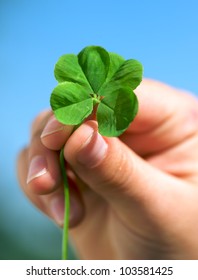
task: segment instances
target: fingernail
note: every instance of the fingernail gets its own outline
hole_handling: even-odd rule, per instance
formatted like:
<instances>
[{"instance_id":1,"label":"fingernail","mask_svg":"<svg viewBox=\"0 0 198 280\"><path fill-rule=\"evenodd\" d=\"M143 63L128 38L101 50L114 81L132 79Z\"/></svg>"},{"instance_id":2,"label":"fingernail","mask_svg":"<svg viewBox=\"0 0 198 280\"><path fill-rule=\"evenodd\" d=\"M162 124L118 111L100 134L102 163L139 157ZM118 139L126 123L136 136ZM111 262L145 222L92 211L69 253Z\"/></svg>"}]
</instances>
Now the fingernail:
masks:
<instances>
[{"instance_id":1,"label":"fingernail","mask_svg":"<svg viewBox=\"0 0 198 280\"><path fill-rule=\"evenodd\" d=\"M42 156L38 155L33 157L30 163L27 178L27 184L34 179L43 175L47 173L47 164L46 159Z\"/></svg>"},{"instance_id":2,"label":"fingernail","mask_svg":"<svg viewBox=\"0 0 198 280\"><path fill-rule=\"evenodd\" d=\"M42 138L46 136L50 135L59 131L63 130L64 126L65 125L63 125L57 121L58 120L54 117L56 116L52 116L48 121L41 135L41 139Z\"/></svg>"},{"instance_id":3,"label":"fingernail","mask_svg":"<svg viewBox=\"0 0 198 280\"><path fill-rule=\"evenodd\" d=\"M52 217L59 226L63 226L64 222L64 210L65 208L64 197L61 195L58 196L53 198L50 203L50 209Z\"/></svg>"},{"instance_id":4,"label":"fingernail","mask_svg":"<svg viewBox=\"0 0 198 280\"><path fill-rule=\"evenodd\" d=\"M86 166L87 167L92 168L100 164L103 159L105 158L107 150L108 145L107 144L101 135L91 127L87 125L85 132L83 132L87 134L87 139L82 146L79 152L78 153L77 158L78 162Z\"/></svg>"}]
</instances>

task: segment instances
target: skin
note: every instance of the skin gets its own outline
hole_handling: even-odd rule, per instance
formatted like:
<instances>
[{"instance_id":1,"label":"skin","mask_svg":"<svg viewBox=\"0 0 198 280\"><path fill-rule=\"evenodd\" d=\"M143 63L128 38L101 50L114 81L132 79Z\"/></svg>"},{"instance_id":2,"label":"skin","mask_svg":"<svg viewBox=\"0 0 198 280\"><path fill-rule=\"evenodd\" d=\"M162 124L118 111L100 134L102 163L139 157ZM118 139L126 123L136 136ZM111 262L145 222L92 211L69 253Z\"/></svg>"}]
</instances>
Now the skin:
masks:
<instances>
[{"instance_id":1,"label":"skin","mask_svg":"<svg viewBox=\"0 0 198 280\"><path fill-rule=\"evenodd\" d=\"M44 213L56 222L61 227L63 223L63 213L64 207L63 190L58 157L59 151L64 145L64 155L68 164L67 171L70 179L71 199L70 232L71 238L80 258L85 259L198 259L198 147L198 100L191 94L152 80L144 80L136 90L139 101L139 112L134 121L125 133L120 138L108 138L100 136L97 131L97 123L89 119L72 133L72 127L60 124L54 118L52 112L43 112L35 120L32 127L32 134L29 146L21 151L18 160L18 175L21 187L30 200ZM32 158L39 155L44 157L44 161L39 161L37 156L37 167L33 166L27 184L28 167Z\"/></svg>"}]
</instances>

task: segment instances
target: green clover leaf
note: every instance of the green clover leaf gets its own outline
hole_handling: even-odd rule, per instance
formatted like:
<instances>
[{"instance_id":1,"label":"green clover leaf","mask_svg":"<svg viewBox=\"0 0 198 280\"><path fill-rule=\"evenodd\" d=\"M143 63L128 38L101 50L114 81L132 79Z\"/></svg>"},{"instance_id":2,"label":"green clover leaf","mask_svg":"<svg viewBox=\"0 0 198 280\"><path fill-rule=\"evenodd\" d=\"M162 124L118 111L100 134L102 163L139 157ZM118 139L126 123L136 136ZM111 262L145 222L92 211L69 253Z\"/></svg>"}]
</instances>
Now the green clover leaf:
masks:
<instances>
[{"instance_id":1,"label":"green clover leaf","mask_svg":"<svg viewBox=\"0 0 198 280\"><path fill-rule=\"evenodd\" d=\"M67 82L61 82L63 83L59 83L57 87L55 88L51 97L51 102L53 105L53 109L58 120L63 123L67 124L76 125L82 122L82 120L86 118L89 114L90 115L93 109L93 102L86 90L86 88L77 83Z\"/></svg>"},{"instance_id":2,"label":"green clover leaf","mask_svg":"<svg viewBox=\"0 0 198 280\"><path fill-rule=\"evenodd\" d=\"M54 74L59 83L55 88L51 94L50 103L56 117L61 123L71 125L77 125L83 122L84 119L91 114L96 103L98 107L96 113L98 124L98 128L100 133L105 136L118 136L124 132L133 120L137 113L138 109L138 100L133 90L139 85L142 79L143 69L141 63L133 59L125 60L120 56L114 53L108 52L103 48L98 46L88 46L81 51L78 55L68 54L61 56L55 66Z\"/></svg>"}]
</instances>

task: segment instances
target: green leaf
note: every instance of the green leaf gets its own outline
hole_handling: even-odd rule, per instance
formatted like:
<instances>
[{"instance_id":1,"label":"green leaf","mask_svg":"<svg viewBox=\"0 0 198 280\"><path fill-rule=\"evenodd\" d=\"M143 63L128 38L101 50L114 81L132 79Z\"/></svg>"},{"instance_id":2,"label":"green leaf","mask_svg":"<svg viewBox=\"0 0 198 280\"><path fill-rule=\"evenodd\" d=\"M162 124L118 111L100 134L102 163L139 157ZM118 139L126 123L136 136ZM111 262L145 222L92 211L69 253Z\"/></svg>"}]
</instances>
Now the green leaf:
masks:
<instances>
[{"instance_id":1,"label":"green leaf","mask_svg":"<svg viewBox=\"0 0 198 280\"><path fill-rule=\"evenodd\" d=\"M110 62L110 64L108 74L106 81L107 82L111 79L116 72L124 62L126 60L123 57L115 53L109 52Z\"/></svg>"},{"instance_id":2,"label":"green leaf","mask_svg":"<svg viewBox=\"0 0 198 280\"><path fill-rule=\"evenodd\" d=\"M92 91L90 86L78 62L78 59L76 55L72 54L67 54L62 56L61 56L55 66L54 73L56 80L60 83L66 81L71 82L78 83L86 88L91 92Z\"/></svg>"},{"instance_id":3,"label":"green leaf","mask_svg":"<svg viewBox=\"0 0 198 280\"><path fill-rule=\"evenodd\" d=\"M98 46L91 46L84 48L78 55L78 60L81 67L85 75L91 86L94 93L98 93L99 90L103 83L105 82L109 69L110 60L108 52L104 49Z\"/></svg>"},{"instance_id":4,"label":"green leaf","mask_svg":"<svg viewBox=\"0 0 198 280\"><path fill-rule=\"evenodd\" d=\"M58 121L64 124L72 125L76 125L81 123L88 115L90 115L93 109L93 102L86 90L86 89L78 84L73 83L69 82L64 82L57 85L54 89L51 95L50 102L53 111Z\"/></svg>"},{"instance_id":5,"label":"green leaf","mask_svg":"<svg viewBox=\"0 0 198 280\"><path fill-rule=\"evenodd\" d=\"M113 86L113 84L116 84L120 86L127 86L131 87L132 90L136 88L140 83L142 79L143 69L142 65L139 61L132 59L128 60L126 60L120 67L109 82L108 86Z\"/></svg>"},{"instance_id":6,"label":"green leaf","mask_svg":"<svg viewBox=\"0 0 198 280\"><path fill-rule=\"evenodd\" d=\"M130 124L134 118L137 113L138 109L138 101L136 96L132 90L128 87L125 87L117 89L119 88L112 89L108 88L105 93L105 96L100 103L98 107L97 113L97 117L99 129L100 134L105 136L112 137L118 136L124 132Z\"/></svg>"}]
</instances>

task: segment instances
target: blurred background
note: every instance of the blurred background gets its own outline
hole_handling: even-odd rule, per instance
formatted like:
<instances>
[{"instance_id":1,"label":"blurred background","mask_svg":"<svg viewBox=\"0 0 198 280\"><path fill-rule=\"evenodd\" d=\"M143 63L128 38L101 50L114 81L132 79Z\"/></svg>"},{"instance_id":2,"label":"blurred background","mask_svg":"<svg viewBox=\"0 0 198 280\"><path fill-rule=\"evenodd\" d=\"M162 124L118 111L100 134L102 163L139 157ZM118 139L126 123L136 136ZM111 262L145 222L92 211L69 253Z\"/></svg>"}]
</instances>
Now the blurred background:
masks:
<instances>
[{"instance_id":1,"label":"blurred background","mask_svg":"<svg viewBox=\"0 0 198 280\"><path fill-rule=\"evenodd\" d=\"M164 0L142 1L124 0L120 1L112 0L93 1L89 0L0 0L0 117L2 121L0 139L0 259L61 259L61 230L30 204L19 188L16 175L16 158L19 150L28 143L31 122L38 113L44 109L49 108L49 98L52 90L56 84L53 74L54 65L61 54L69 53L77 53L84 47L88 45L101 45L109 51L116 52L126 58L136 58L144 65L144 76L160 80L176 87L182 88L198 94L198 19L197 15L198 7L198 1ZM71 250L69 258L76 258Z\"/></svg>"}]
</instances>

